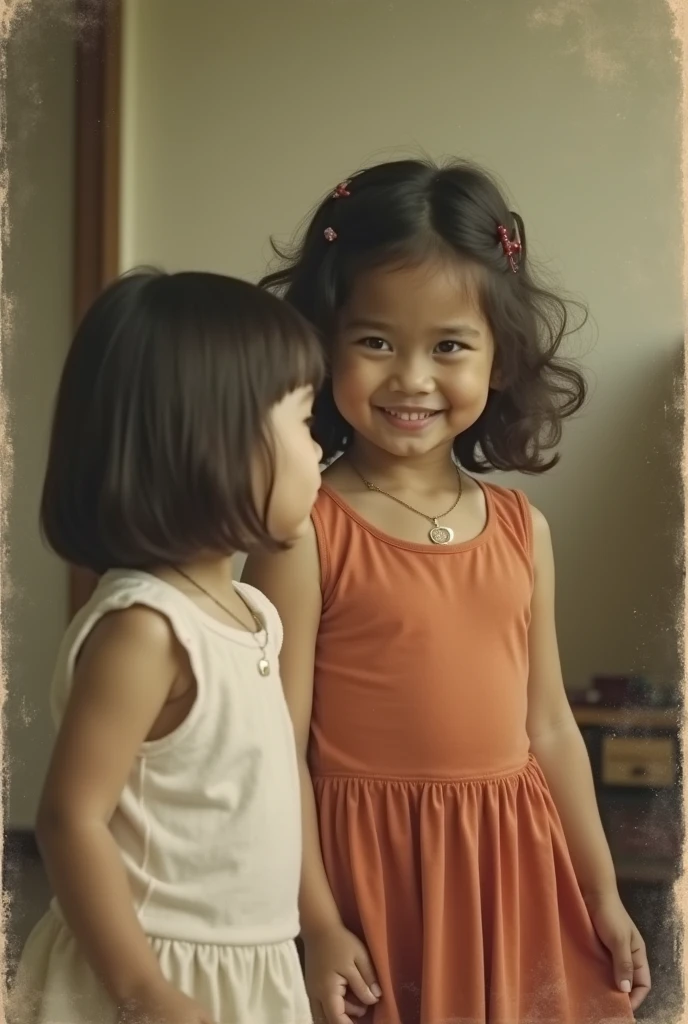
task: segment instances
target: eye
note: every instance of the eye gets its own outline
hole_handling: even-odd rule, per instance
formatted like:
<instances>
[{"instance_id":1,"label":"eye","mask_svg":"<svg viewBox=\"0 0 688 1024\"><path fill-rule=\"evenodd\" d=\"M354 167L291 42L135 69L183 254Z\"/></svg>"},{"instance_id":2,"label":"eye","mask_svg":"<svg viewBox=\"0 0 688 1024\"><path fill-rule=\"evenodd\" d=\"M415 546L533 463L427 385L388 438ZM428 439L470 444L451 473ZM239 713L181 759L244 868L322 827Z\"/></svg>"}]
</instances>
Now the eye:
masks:
<instances>
[{"instance_id":1,"label":"eye","mask_svg":"<svg viewBox=\"0 0 688 1024\"><path fill-rule=\"evenodd\" d=\"M439 353L444 355L449 354L455 354L466 349L467 347L465 343L453 340L446 340L441 342L437 346L437 350Z\"/></svg>"},{"instance_id":2,"label":"eye","mask_svg":"<svg viewBox=\"0 0 688 1024\"><path fill-rule=\"evenodd\" d=\"M362 338L358 343L362 347L368 349L369 351L380 352L389 351L390 349L389 343L383 339L375 337Z\"/></svg>"}]
</instances>

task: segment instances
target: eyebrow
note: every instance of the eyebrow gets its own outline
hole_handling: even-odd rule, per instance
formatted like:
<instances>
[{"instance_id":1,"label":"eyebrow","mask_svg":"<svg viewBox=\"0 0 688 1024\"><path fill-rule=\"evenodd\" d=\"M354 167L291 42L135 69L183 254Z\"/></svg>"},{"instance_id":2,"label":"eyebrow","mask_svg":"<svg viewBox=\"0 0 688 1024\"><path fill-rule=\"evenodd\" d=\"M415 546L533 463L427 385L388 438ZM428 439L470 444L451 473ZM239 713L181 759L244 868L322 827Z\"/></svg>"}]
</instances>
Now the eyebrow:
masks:
<instances>
[{"instance_id":1,"label":"eyebrow","mask_svg":"<svg viewBox=\"0 0 688 1024\"><path fill-rule=\"evenodd\" d=\"M458 324L439 326L432 330L439 335L459 335L478 336L482 333L477 329L465 324L456 323ZM345 327L349 329L372 329L386 331L393 329L393 325L380 321L372 319L356 319L345 322Z\"/></svg>"}]
</instances>

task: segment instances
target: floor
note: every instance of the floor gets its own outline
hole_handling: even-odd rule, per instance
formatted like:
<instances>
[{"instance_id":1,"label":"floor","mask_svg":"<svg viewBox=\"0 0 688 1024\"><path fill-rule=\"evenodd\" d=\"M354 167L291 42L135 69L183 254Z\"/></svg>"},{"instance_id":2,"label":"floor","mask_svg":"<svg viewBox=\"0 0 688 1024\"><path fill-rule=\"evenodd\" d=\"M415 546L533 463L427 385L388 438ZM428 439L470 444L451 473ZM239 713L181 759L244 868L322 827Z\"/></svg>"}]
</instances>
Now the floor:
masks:
<instances>
[{"instance_id":1,"label":"floor","mask_svg":"<svg viewBox=\"0 0 688 1024\"><path fill-rule=\"evenodd\" d=\"M671 905L671 896L669 890L651 886L626 886L622 893L626 906L645 937L650 953L653 972L653 990L637 1019L657 1024L677 1024L682 1021L681 966L676 918ZM35 856L13 853L11 848L6 857L4 888L11 901L6 926L8 974L10 978L20 950L30 931L47 907L50 896L48 884L40 861Z\"/></svg>"}]
</instances>

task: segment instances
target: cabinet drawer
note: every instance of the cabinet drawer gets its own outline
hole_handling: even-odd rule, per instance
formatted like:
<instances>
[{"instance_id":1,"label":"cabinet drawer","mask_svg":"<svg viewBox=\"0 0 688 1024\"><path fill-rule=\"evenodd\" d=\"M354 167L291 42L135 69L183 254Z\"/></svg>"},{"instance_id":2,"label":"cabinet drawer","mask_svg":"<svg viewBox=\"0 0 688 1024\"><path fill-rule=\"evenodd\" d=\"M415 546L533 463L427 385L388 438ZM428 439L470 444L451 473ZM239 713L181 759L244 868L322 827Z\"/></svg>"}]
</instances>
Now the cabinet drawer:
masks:
<instances>
[{"instance_id":1,"label":"cabinet drawer","mask_svg":"<svg viewBox=\"0 0 688 1024\"><path fill-rule=\"evenodd\" d=\"M604 737L602 748L601 780L604 785L617 786L637 786L655 788L671 787L675 780L675 745L671 738Z\"/></svg>"}]
</instances>

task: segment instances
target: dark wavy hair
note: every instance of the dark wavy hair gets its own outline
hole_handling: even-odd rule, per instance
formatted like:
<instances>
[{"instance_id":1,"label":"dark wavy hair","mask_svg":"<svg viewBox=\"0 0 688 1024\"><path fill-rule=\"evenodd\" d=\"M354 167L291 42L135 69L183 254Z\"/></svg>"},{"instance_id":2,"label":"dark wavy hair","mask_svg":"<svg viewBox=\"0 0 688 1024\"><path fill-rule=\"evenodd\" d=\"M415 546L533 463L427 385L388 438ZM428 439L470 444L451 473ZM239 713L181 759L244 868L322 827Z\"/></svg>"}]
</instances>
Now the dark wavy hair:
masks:
<instances>
[{"instance_id":1,"label":"dark wavy hair","mask_svg":"<svg viewBox=\"0 0 688 1024\"><path fill-rule=\"evenodd\" d=\"M426 160L403 160L380 164L357 173L345 184L348 195L338 196L332 190L316 209L301 238L285 250L272 243L281 265L262 279L260 285L281 295L318 329L327 358L336 329L338 314L348 298L357 276L374 267L412 264L434 255L447 255L463 263L477 284L480 304L494 337L499 389L491 388L485 410L475 424L455 439L454 450L459 461L468 471L513 470L534 474L544 472L557 463L559 455L545 456L560 443L563 419L579 410L586 398L586 382L580 370L557 355L564 337L583 325L588 315L581 303L565 301L538 282L531 268L522 217L511 211L496 182L481 168L460 160L441 165ZM351 445L353 431L336 408L329 377L316 401L314 433L327 461ZM514 274L497 231L505 226L511 239L518 237L522 247ZM569 305L583 314L577 326L570 327ZM337 235L333 242L325 238L328 227Z\"/></svg>"},{"instance_id":2,"label":"dark wavy hair","mask_svg":"<svg viewBox=\"0 0 688 1024\"><path fill-rule=\"evenodd\" d=\"M66 561L100 573L113 568L137 569L186 562L205 550L225 555L259 546L274 550L283 546L270 536L266 522L274 478L274 438L269 436L265 421L272 406L301 386L321 387L324 371L322 350L312 326L291 307L249 283L215 274L195 272L171 274L146 269L126 275L107 288L86 313L67 356L57 397L41 505L41 530L51 548ZM252 484L253 459L262 455L268 471L268 490L264 508L256 508Z\"/></svg>"}]
</instances>

